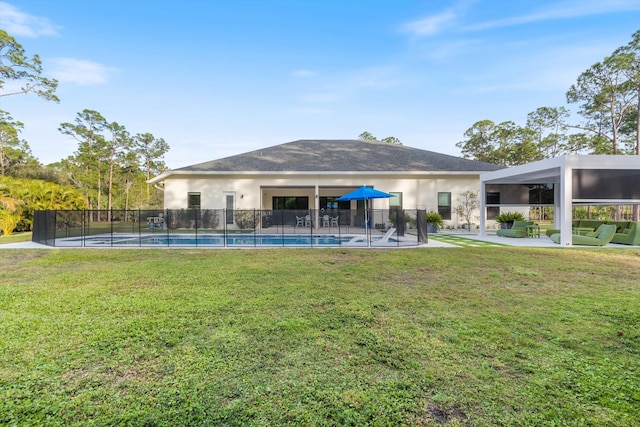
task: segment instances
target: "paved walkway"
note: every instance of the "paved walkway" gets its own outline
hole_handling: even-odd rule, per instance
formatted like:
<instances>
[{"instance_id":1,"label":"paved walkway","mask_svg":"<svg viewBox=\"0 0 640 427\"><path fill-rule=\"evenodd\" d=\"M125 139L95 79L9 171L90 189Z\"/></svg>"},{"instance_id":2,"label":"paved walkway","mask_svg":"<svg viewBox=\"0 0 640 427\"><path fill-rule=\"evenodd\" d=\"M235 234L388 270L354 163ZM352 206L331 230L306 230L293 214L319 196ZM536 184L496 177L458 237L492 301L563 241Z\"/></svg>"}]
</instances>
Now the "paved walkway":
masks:
<instances>
[{"instance_id":1,"label":"paved walkway","mask_svg":"<svg viewBox=\"0 0 640 427\"><path fill-rule=\"evenodd\" d=\"M494 232L490 232L484 236L479 236L478 233L467 233L463 232L457 233L447 233L441 232L434 235L429 235L430 241L437 239L444 242L449 242L458 246L471 247L501 246L522 247L537 247L560 248L562 247L552 241L543 232L539 238L510 238L497 236ZM634 249L638 249L638 246L610 243L604 248ZM576 245L571 247L584 249L591 248L600 248L597 246L580 246Z\"/></svg>"},{"instance_id":2,"label":"paved walkway","mask_svg":"<svg viewBox=\"0 0 640 427\"><path fill-rule=\"evenodd\" d=\"M442 235L444 239L453 239L452 244L457 239L465 240L469 241L476 242L477 246L504 246L527 247L560 247L560 245L554 243L546 235L542 235L538 238L515 238L501 237L496 235L495 232L486 234L485 236L479 236L478 233L462 233L438 233L438 236ZM464 244L460 246L473 246L473 244Z\"/></svg>"}]
</instances>

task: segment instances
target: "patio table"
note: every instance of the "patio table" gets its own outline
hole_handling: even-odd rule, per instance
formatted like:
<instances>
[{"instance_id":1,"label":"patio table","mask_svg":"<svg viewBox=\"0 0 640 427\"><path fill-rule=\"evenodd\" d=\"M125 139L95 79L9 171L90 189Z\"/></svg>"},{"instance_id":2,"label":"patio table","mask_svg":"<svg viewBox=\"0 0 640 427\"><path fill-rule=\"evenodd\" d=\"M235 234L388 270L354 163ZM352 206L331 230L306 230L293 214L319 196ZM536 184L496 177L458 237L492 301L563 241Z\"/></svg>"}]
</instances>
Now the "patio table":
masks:
<instances>
[{"instance_id":1,"label":"patio table","mask_svg":"<svg viewBox=\"0 0 640 427\"><path fill-rule=\"evenodd\" d=\"M534 224L534 225L527 226L527 237L535 237L539 238L540 236L540 228L538 224Z\"/></svg>"}]
</instances>

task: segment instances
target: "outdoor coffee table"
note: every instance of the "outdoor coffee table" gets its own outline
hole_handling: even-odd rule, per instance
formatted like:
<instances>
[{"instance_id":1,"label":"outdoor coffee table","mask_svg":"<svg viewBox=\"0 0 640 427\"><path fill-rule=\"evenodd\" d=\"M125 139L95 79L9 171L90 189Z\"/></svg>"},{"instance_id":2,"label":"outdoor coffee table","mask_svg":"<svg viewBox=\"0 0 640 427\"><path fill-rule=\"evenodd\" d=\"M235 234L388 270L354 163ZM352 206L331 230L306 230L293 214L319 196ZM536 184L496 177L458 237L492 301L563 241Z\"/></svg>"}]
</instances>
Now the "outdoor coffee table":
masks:
<instances>
[{"instance_id":1,"label":"outdoor coffee table","mask_svg":"<svg viewBox=\"0 0 640 427\"><path fill-rule=\"evenodd\" d=\"M527 226L527 237L535 237L539 238L540 236L540 229L539 225L535 224L533 225L531 225Z\"/></svg>"}]
</instances>

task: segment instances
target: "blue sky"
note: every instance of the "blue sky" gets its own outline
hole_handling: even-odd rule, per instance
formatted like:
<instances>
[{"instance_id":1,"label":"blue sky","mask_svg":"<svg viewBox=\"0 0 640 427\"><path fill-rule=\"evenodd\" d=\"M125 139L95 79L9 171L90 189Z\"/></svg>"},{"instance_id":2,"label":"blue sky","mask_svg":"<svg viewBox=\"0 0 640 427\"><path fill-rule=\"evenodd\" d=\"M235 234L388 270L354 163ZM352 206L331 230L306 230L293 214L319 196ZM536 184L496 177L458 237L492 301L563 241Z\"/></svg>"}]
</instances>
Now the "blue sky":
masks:
<instances>
[{"instance_id":1,"label":"blue sky","mask_svg":"<svg viewBox=\"0 0 640 427\"><path fill-rule=\"evenodd\" d=\"M153 1L149 0L0 0L0 26L24 46L28 55L40 55L46 75L59 79L59 104L44 101L32 95L0 97L0 107L25 124L23 135L36 157L46 164L65 158L76 150L78 144L56 130L62 122L74 122L77 113L85 109L98 110L106 119L123 125L133 134L147 132L165 139L172 147L164 159L171 169L299 139L355 139L365 130L380 138L395 136L408 146L456 155L465 130L478 120L513 121L524 126L527 114L541 106L566 106L565 93L581 72L631 40L631 35L640 28L640 0L412 0L216 0Z\"/></svg>"}]
</instances>

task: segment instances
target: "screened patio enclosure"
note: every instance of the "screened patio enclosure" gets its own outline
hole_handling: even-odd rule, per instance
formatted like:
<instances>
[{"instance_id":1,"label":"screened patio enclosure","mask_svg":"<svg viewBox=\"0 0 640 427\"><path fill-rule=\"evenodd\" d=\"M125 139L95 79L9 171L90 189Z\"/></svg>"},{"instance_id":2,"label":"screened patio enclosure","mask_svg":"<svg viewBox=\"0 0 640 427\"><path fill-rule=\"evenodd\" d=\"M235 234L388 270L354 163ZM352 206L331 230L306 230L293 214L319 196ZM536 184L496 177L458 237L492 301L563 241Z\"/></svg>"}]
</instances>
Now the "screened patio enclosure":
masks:
<instances>
[{"instance_id":1,"label":"screened patio enclosure","mask_svg":"<svg viewBox=\"0 0 640 427\"><path fill-rule=\"evenodd\" d=\"M560 230L561 237L560 242L561 246L572 246L572 217L573 207L577 205L640 205L640 156L610 155L568 155L487 173L480 174L480 235L486 235L485 226L488 214L493 210L510 207L552 206L554 210L554 227Z\"/></svg>"}]
</instances>

